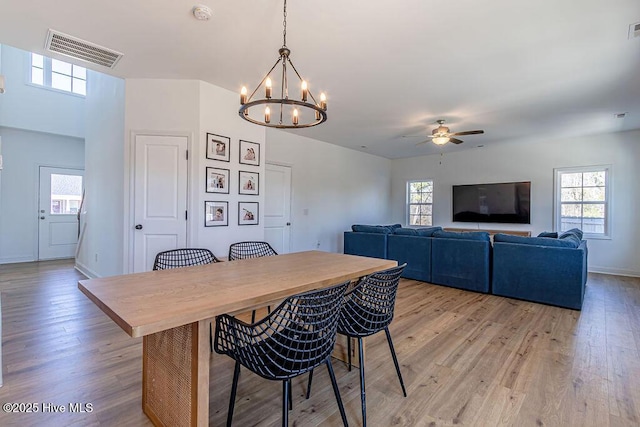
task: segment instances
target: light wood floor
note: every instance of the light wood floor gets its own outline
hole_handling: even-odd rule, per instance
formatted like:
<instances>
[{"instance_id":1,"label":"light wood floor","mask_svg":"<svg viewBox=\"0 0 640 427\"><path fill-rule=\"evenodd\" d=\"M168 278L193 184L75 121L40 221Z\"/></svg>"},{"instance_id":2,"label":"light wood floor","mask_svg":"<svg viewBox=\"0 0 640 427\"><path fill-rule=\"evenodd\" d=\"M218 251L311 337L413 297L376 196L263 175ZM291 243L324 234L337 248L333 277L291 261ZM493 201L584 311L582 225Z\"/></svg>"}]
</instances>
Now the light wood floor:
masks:
<instances>
[{"instance_id":1,"label":"light wood floor","mask_svg":"<svg viewBox=\"0 0 640 427\"><path fill-rule=\"evenodd\" d=\"M640 279L591 274L582 312L468 292L403 279L391 329L409 397L403 398L383 334L367 339L366 355L368 419L371 426L497 426L640 426ZM11 402L65 405L66 413L8 414L0 411L0 426L150 426L141 409L141 339L131 339L76 288L80 276L68 261L0 265L0 290L2 294L4 387L0 389L0 403ZM269 382L242 370L233 425L280 425L281 384ZM341 425L325 368L316 373L311 400L304 400L306 377L294 381L294 409L290 415L290 424L300 426ZM212 355L210 425L221 426L225 423L233 363L224 356ZM334 364L350 425L361 425L358 371L348 372L343 363ZM68 403L92 403L92 413L69 413Z\"/></svg>"}]
</instances>

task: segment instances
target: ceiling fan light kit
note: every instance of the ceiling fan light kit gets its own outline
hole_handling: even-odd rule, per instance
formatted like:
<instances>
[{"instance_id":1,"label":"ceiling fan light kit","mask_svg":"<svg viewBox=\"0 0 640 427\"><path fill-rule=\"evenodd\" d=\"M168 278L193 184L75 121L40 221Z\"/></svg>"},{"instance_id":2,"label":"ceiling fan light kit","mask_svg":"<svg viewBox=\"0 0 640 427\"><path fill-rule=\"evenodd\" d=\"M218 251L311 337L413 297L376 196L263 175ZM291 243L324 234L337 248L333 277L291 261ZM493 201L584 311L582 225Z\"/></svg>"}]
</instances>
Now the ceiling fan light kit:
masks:
<instances>
[{"instance_id":1,"label":"ceiling fan light kit","mask_svg":"<svg viewBox=\"0 0 640 427\"><path fill-rule=\"evenodd\" d=\"M241 118L255 124L263 126L283 129L312 127L324 123L327 119L327 100L325 94L321 92L318 102L309 89L309 84L300 75L290 58L291 51L286 45L286 33L287 1L284 0L283 21L283 46L278 50L279 55L278 59L251 94L249 95L246 87L242 87L240 95L240 105L239 114ZM288 76L288 68L291 68L298 79L300 88L299 99L289 99ZM282 70L273 74L280 75L279 97L274 98L274 79L270 76L279 64ZM251 113L258 109L254 107L265 105L263 115L261 110L252 116ZM253 98L262 89L265 98ZM276 119L272 124L272 114Z\"/></svg>"},{"instance_id":2,"label":"ceiling fan light kit","mask_svg":"<svg viewBox=\"0 0 640 427\"><path fill-rule=\"evenodd\" d=\"M429 139L416 144L417 145L424 144L428 142L432 142L437 145L441 146L446 144L450 142L454 144L460 144L464 142L459 139L452 137L454 136L465 135L482 134L485 132L482 130L478 130L458 132L451 133L448 127L444 126L445 120L439 119L437 122L439 126L437 128L432 130L431 134L427 137L432 139L430 141Z\"/></svg>"}]
</instances>

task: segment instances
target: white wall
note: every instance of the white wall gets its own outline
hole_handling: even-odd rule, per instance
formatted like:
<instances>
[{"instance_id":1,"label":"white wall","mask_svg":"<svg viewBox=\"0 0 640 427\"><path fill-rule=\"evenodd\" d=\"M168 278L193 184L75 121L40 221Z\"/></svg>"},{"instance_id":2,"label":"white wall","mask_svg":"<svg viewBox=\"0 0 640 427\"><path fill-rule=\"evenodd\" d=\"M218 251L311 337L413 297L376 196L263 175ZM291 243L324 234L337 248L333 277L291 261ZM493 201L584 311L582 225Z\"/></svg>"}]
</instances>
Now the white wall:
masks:
<instances>
[{"instance_id":1,"label":"white wall","mask_svg":"<svg viewBox=\"0 0 640 427\"><path fill-rule=\"evenodd\" d=\"M86 113L82 116L86 124L86 149L85 200L80 224L85 230L76 261L77 268L90 277L102 277L123 273L124 218L124 80L88 70L88 86L86 102Z\"/></svg>"},{"instance_id":2,"label":"white wall","mask_svg":"<svg viewBox=\"0 0 640 427\"><path fill-rule=\"evenodd\" d=\"M237 201L256 201L264 205L264 190L257 196L238 196L238 173L240 169L260 172L260 187L264 186L264 159L258 168L238 164L239 139L245 139L263 145L265 132L263 128L245 122L237 115L239 95L204 82L191 80L129 79L126 82L126 129L125 170L129 170L133 157L131 151L131 132L145 132L187 135L190 139L189 174L189 209L191 219L187 246L209 248L219 257L227 256L229 243L245 240L264 240L264 221L261 217L257 226L237 226ZM231 139L230 163L205 159L207 132L226 136ZM205 170L206 166L230 169L230 194L205 193ZM225 227L204 227L204 200L229 202L229 225ZM129 212L131 190L125 189L125 210ZM131 232L125 232L131 239ZM125 240L125 246L130 247Z\"/></svg>"},{"instance_id":3,"label":"white wall","mask_svg":"<svg viewBox=\"0 0 640 427\"><path fill-rule=\"evenodd\" d=\"M505 144L481 149L476 148L448 154L396 160L392 160L391 201L393 221L406 224L405 210L406 202L406 180L428 178L434 179L434 225L470 228L512 229L530 230L533 235L553 228L554 168L609 164L613 165L612 182L611 239L603 240L589 239L589 271L640 276L640 228L636 213L640 208L640 174L637 164L640 159L640 131L636 131L580 138L560 140L550 139L542 142ZM531 225L452 223L451 218L451 185L531 180Z\"/></svg>"},{"instance_id":4,"label":"white wall","mask_svg":"<svg viewBox=\"0 0 640 427\"><path fill-rule=\"evenodd\" d=\"M29 84L30 72L30 61L28 52L5 45L3 45L1 52L2 59L0 73L5 76L6 84L6 91L0 98L0 126L17 128L81 138L84 138L84 111L85 97L78 96Z\"/></svg>"},{"instance_id":5,"label":"white wall","mask_svg":"<svg viewBox=\"0 0 640 427\"><path fill-rule=\"evenodd\" d=\"M39 166L49 166L84 169L84 140L82 139L17 129L0 127L0 137L2 141L2 151L4 166L0 174L0 263L25 262L38 260L38 220Z\"/></svg>"},{"instance_id":6,"label":"white wall","mask_svg":"<svg viewBox=\"0 0 640 427\"><path fill-rule=\"evenodd\" d=\"M390 182L391 160L359 152L305 137L303 130L292 133L268 128L267 133L266 150L268 162L292 166L292 202L291 251L298 251L316 249L317 242L321 242L319 249L332 252L343 252L343 232L349 230L353 223L370 224L388 223L391 213L389 202L391 193Z\"/></svg>"}]
</instances>

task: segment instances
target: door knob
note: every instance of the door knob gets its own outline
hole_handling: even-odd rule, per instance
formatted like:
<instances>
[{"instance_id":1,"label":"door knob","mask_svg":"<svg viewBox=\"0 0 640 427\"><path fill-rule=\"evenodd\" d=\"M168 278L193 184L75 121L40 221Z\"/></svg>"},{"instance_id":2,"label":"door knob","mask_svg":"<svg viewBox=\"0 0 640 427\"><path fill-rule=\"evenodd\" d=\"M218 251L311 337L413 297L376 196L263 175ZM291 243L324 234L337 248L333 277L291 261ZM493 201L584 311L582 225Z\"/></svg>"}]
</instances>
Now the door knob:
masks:
<instances>
[{"instance_id":1,"label":"door knob","mask_svg":"<svg viewBox=\"0 0 640 427\"><path fill-rule=\"evenodd\" d=\"M135 227L136 230L140 230L144 227L140 224L137 224Z\"/></svg>"},{"instance_id":2,"label":"door knob","mask_svg":"<svg viewBox=\"0 0 640 427\"><path fill-rule=\"evenodd\" d=\"M41 216L40 219L43 220L45 219L45 216Z\"/></svg>"},{"instance_id":3,"label":"door knob","mask_svg":"<svg viewBox=\"0 0 640 427\"><path fill-rule=\"evenodd\" d=\"M287 222L286 225L289 226L292 224L289 222Z\"/></svg>"}]
</instances>

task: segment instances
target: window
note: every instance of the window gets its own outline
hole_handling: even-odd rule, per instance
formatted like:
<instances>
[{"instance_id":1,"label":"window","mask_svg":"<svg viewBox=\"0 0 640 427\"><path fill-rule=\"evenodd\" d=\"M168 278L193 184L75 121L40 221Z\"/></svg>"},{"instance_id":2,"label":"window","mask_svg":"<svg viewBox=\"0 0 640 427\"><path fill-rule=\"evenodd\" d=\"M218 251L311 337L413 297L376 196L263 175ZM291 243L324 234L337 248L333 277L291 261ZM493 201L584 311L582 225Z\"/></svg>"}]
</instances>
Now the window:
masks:
<instances>
[{"instance_id":1,"label":"window","mask_svg":"<svg viewBox=\"0 0 640 427\"><path fill-rule=\"evenodd\" d=\"M85 68L55 59L32 53L31 56L31 75L30 82L34 84L73 93L80 95L86 95L86 85L87 73Z\"/></svg>"},{"instance_id":2,"label":"window","mask_svg":"<svg viewBox=\"0 0 640 427\"><path fill-rule=\"evenodd\" d=\"M556 169L556 201L555 226L557 231L562 232L574 228L578 228L582 230L586 237L609 237L610 175L611 166L596 166L592 167L561 169Z\"/></svg>"},{"instance_id":3,"label":"window","mask_svg":"<svg viewBox=\"0 0 640 427\"><path fill-rule=\"evenodd\" d=\"M433 198L433 180L424 180L422 181L409 181L407 184L408 225L417 226L431 226L433 222L432 212Z\"/></svg>"},{"instance_id":4,"label":"window","mask_svg":"<svg viewBox=\"0 0 640 427\"><path fill-rule=\"evenodd\" d=\"M51 174L51 206L50 215L60 215L77 214L79 210L82 194L83 177L78 175L73 175Z\"/></svg>"}]
</instances>

